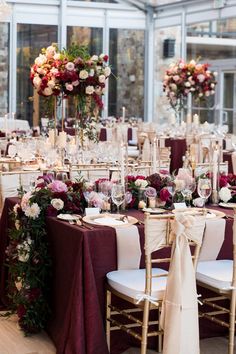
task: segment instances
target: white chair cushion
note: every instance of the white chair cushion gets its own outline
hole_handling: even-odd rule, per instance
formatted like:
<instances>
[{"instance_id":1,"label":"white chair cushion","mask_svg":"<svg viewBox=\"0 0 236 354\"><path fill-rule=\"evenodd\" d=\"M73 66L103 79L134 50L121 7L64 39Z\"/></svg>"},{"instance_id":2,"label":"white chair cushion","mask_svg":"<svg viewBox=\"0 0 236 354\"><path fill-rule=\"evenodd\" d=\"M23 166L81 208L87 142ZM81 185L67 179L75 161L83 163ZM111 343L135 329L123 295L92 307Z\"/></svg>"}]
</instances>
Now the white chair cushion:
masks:
<instances>
[{"instance_id":1,"label":"white chair cushion","mask_svg":"<svg viewBox=\"0 0 236 354\"><path fill-rule=\"evenodd\" d=\"M125 295L135 299L137 295L144 294L145 290L145 269L139 269L135 270L120 270L111 272L107 274L108 283L112 288ZM152 280L152 292L151 296L157 300L163 299L164 292L166 287L166 283L167 277L163 276L165 277L156 278ZM152 268L152 274L155 275L168 274L168 272L162 269L158 268Z\"/></svg>"},{"instance_id":2,"label":"white chair cushion","mask_svg":"<svg viewBox=\"0 0 236 354\"><path fill-rule=\"evenodd\" d=\"M201 261L198 263L196 275L196 279L208 285L215 287L215 288L224 290L226 289L230 289L232 280L233 268L233 261L231 260L214 260L212 261Z\"/></svg>"}]
</instances>

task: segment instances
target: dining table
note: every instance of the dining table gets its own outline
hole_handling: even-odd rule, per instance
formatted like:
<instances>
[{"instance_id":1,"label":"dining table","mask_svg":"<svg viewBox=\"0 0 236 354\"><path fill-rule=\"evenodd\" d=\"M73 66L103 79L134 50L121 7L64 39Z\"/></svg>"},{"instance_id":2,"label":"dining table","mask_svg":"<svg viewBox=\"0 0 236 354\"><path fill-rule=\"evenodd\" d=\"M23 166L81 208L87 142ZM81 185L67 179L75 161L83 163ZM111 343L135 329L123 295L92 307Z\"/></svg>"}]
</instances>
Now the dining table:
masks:
<instances>
[{"instance_id":1,"label":"dining table","mask_svg":"<svg viewBox=\"0 0 236 354\"><path fill-rule=\"evenodd\" d=\"M47 217L47 233L52 261L52 271L50 303L52 314L47 325L47 332L55 344L57 354L109 354L106 342L105 331L105 282L107 273L117 269L117 256L116 233L114 228L101 225L93 225L89 228L71 224L56 217ZM6 198L0 221L0 295L1 307L7 307L8 301L6 286L8 276L7 272L5 251L9 241L8 230L11 226L9 213L19 198ZM232 259L232 236L233 214L231 209L223 209L227 216L224 241L218 256L219 259ZM111 354L120 354L131 346L139 346L140 342L128 337L124 332L116 331L111 338ZM144 246L144 226L142 222L144 218L144 212L136 210L129 210L124 212L140 221L137 225L139 233L142 253L139 267L145 267ZM204 320L200 320L201 337L225 334L225 330Z\"/></svg>"}]
</instances>

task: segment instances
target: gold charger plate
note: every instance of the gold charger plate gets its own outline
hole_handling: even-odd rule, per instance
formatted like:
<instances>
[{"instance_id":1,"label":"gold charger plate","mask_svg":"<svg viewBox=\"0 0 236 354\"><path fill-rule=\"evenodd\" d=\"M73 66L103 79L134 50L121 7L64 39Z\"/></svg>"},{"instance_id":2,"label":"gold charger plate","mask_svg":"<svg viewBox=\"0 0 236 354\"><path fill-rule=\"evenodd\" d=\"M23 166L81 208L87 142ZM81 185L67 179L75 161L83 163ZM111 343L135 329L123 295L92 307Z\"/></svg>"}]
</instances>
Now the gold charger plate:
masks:
<instances>
[{"instance_id":1,"label":"gold charger plate","mask_svg":"<svg viewBox=\"0 0 236 354\"><path fill-rule=\"evenodd\" d=\"M175 214L179 212L183 213L186 215L200 216L203 215L203 208L186 208L182 209L175 209L171 211ZM210 220L211 219L213 220L225 217L225 213L222 212L214 209L206 208L207 214L206 213L206 218Z\"/></svg>"},{"instance_id":2,"label":"gold charger plate","mask_svg":"<svg viewBox=\"0 0 236 354\"><path fill-rule=\"evenodd\" d=\"M90 215L83 217L83 221L90 224L97 225L106 226L117 227L125 227L138 223L138 220L134 217L126 215L118 214L99 214L95 215Z\"/></svg>"}]
</instances>

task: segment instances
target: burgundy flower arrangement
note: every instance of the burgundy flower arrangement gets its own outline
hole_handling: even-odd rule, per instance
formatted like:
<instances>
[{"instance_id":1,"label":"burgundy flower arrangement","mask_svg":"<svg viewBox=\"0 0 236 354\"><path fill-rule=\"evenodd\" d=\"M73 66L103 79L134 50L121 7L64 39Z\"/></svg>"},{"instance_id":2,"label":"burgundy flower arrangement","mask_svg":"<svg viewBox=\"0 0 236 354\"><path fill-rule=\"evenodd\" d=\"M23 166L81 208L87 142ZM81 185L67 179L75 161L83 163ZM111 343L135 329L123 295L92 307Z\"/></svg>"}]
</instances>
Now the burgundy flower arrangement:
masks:
<instances>
[{"instance_id":1,"label":"burgundy flower arrangement","mask_svg":"<svg viewBox=\"0 0 236 354\"><path fill-rule=\"evenodd\" d=\"M50 315L50 310L48 302L50 287L50 279L51 261L46 234L46 216L55 216L61 213L83 213L86 203L83 193L83 182L69 182L64 183L58 180L53 180L52 176L48 175L39 178L36 187L34 191L23 194L19 204L15 204L12 215L14 226L10 231L10 242L6 250L9 273L9 287L10 310L7 314L17 313L20 327L26 334L38 332L44 328Z\"/></svg>"}]
</instances>

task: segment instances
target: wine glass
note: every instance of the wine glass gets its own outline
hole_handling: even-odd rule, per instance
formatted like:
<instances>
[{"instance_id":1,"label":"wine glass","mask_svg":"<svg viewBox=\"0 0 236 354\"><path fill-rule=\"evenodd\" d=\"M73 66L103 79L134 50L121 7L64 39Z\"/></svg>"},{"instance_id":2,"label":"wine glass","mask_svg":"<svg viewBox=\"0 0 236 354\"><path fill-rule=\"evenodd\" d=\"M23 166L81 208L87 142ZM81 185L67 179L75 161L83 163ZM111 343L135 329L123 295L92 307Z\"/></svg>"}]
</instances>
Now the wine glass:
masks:
<instances>
[{"instance_id":1,"label":"wine glass","mask_svg":"<svg viewBox=\"0 0 236 354\"><path fill-rule=\"evenodd\" d=\"M112 182L107 180L108 181L101 181L98 185L98 190L101 196L104 201L104 208L107 212L110 208L110 205L108 203L111 196L112 184Z\"/></svg>"},{"instance_id":2,"label":"wine glass","mask_svg":"<svg viewBox=\"0 0 236 354\"><path fill-rule=\"evenodd\" d=\"M207 178L200 178L198 182L198 192L199 196L203 199L203 207L204 215L206 212L205 205L206 201L211 194L212 190L211 180Z\"/></svg>"},{"instance_id":3,"label":"wine glass","mask_svg":"<svg viewBox=\"0 0 236 354\"><path fill-rule=\"evenodd\" d=\"M190 207L191 207L191 203L190 202L192 198L192 193L195 191L196 187L196 182L194 178L192 176L185 181L184 187L181 191L182 194L187 203L187 206Z\"/></svg>"},{"instance_id":4,"label":"wine glass","mask_svg":"<svg viewBox=\"0 0 236 354\"><path fill-rule=\"evenodd\" d=\"M112 187L111 196L112 200L117 207L117 213L119 213L119 207L124 203L125 199L125 187L121 184L114 184Z\"/></svg>"}]
</instances>

